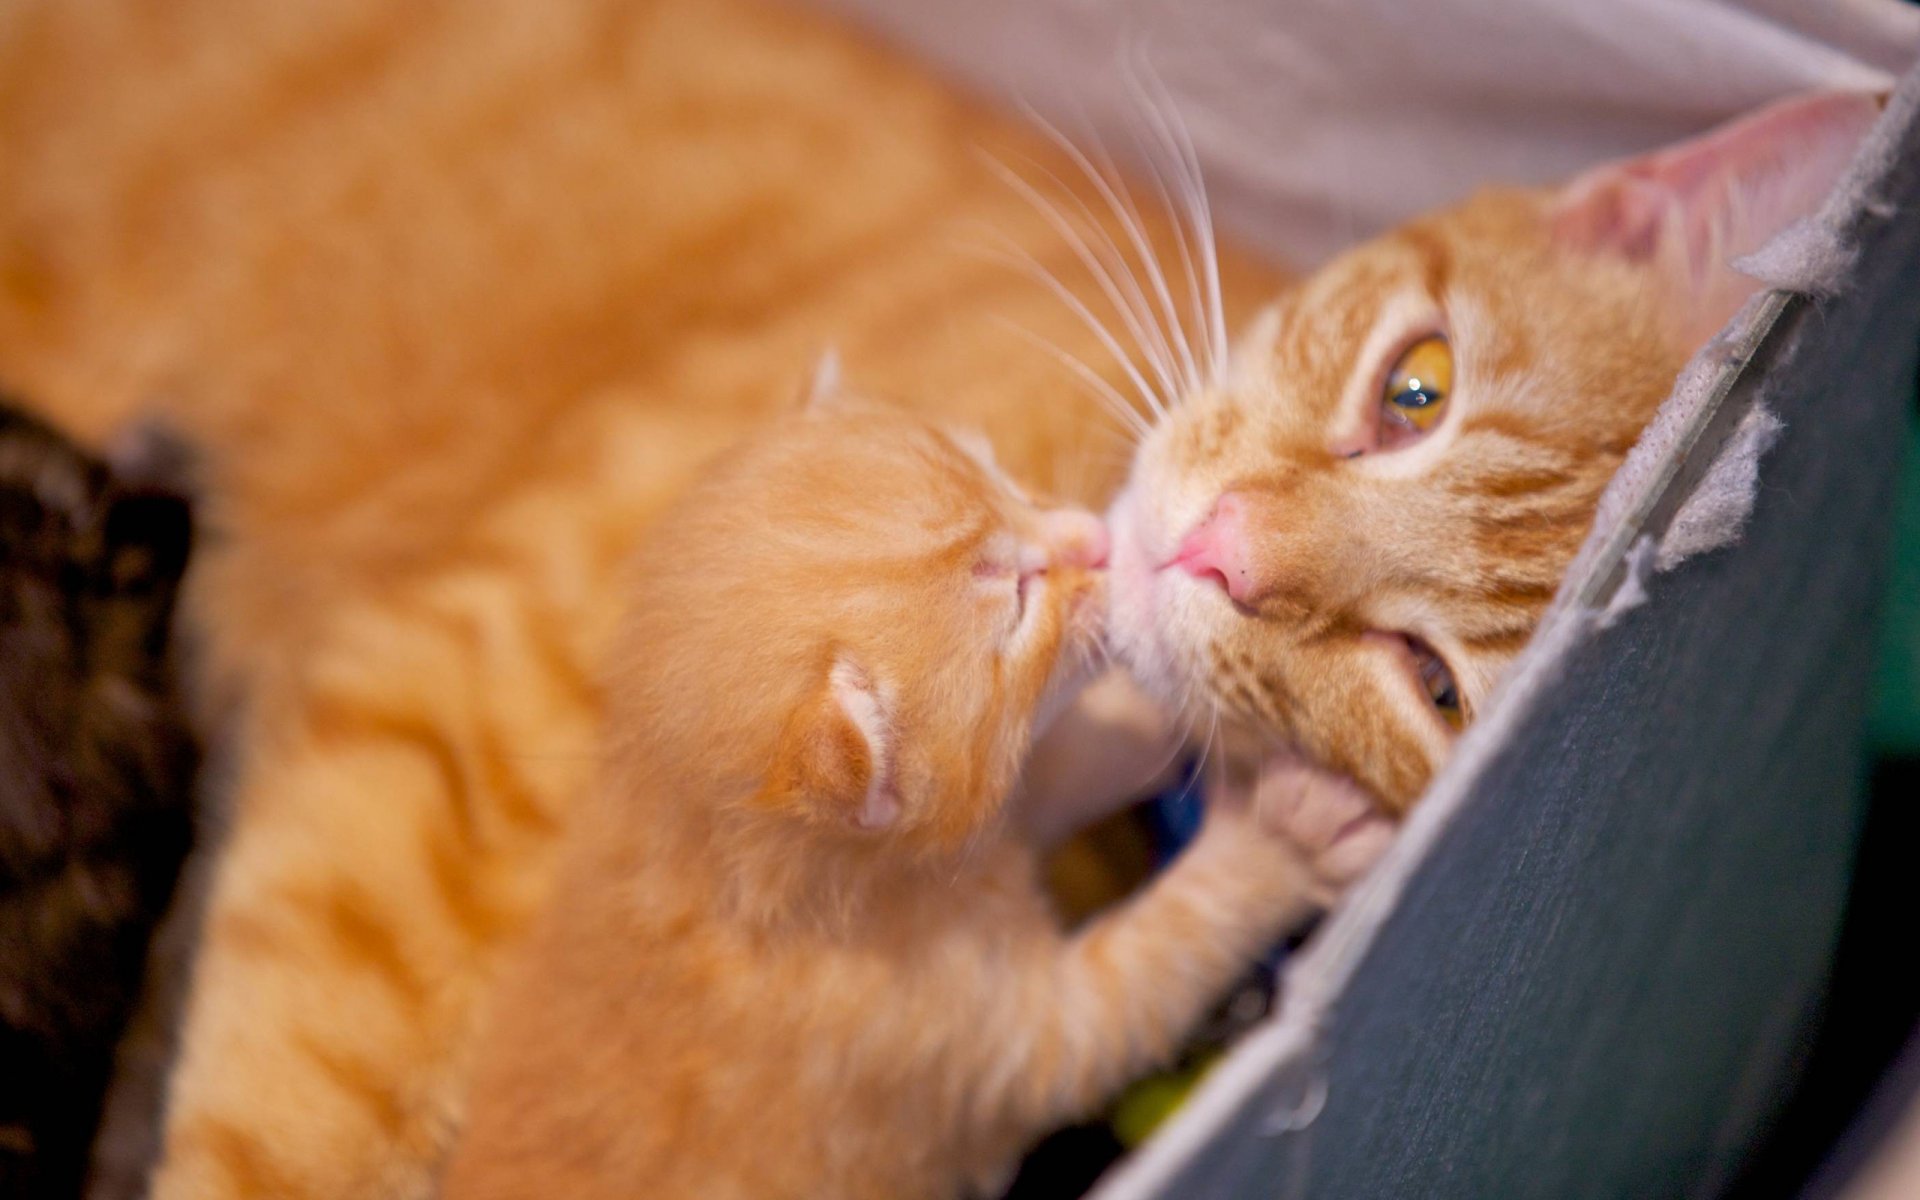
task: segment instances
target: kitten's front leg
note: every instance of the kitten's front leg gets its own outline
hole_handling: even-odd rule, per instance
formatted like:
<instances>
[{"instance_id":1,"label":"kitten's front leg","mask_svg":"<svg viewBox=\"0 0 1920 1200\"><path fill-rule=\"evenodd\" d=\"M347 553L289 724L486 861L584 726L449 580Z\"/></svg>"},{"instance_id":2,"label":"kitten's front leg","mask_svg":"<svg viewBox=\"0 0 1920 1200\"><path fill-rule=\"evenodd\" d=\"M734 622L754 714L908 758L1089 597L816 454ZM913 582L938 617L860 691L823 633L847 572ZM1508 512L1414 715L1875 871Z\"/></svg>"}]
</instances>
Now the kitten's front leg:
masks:
<instances>
[{"instance_id":1,"label":"kitten's front leg","mask_svg":"<svg viewBox=\"0 0 1920 1200\"><path fill-rule=\"evenodd\" d=\"M1291 759L1269 759L1253 783L1216 783L1205 826L1193 845L1138 895L1061 944L1050 1005L1026 1044L1031 1047L1018 1099L1036 1120L1060 1122L1078 1119L1098 1108L1130 1080L1169 1061L1198 1022L1246 967L1282 935L1332 899L1376 860L1391 838L1392 825L1354 784Z\"/></svg>"}]
</instances>

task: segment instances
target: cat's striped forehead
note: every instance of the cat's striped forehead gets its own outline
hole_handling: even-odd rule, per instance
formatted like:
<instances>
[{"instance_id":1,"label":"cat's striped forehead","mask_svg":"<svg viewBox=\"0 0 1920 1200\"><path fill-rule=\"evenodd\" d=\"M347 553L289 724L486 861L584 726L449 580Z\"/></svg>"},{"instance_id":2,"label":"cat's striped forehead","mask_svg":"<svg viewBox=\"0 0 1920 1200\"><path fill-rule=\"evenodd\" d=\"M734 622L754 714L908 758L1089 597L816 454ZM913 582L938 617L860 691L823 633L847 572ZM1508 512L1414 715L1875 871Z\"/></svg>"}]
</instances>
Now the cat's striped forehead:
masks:
<instances>
[{"instance_id":1,"label":"cat's striped forehead","mask_svg":"<svg viewBox=\"0 0 1920 1200\"><path fill-rule=\"evenodd\" d=\"M1266 350L1269 368L1279 371L1305 395L1332 397L1355 367L1355 356L1379 323L1390 300L1408 295L1436 299L1444 294L1452 261L1443 241L1418 230L1406 230L1371 247L1369 254L1350 256L1313 277L1278 303L1274 342Z\"/></svg>"}]
</instances>

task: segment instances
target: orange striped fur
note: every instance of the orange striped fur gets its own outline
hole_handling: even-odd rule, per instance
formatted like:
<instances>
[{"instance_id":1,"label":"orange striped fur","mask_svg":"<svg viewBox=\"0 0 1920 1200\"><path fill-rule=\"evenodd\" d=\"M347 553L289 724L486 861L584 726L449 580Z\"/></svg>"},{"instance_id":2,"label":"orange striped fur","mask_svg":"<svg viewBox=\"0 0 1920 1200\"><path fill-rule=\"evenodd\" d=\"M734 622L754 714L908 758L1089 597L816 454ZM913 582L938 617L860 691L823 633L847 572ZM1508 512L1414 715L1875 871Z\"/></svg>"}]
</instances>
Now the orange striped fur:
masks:
<instances>
[{"instance_id":1,"label":"orange striped fur","mask_svg":"<svg viewBox=\"0 0 1920 1200\"><path fill-rule=\"evenodd\" d=\"M225 831L172 1094L158 1197L423 1197L463 1105L472 1029L502 951L547 892L558 824L597 760L601 664L620 601L615 568L641 528L701 462L784 402L823 347L834 344L864 388L944 411L991 433L1010 469L1060 495L1097 500L1123 470L1126 448L1058 364L1002 322L1022 326L1093 362L1100 349L1055 300L1020 274L968 251L1004 235L1058 272L1072 261L1056 234L983 163L980 151L1069 171L1052 149L825 20L748 0L277 0L273 3L20 0L0 10L0 376L86 437L157 412L207 449L210 537L190 579L186 618L203 633L208 716L239 751L218 823ZM1270 273L1229 255L1228 294L1246 303L1272 286Z\"/></svg>"}]
</instances>

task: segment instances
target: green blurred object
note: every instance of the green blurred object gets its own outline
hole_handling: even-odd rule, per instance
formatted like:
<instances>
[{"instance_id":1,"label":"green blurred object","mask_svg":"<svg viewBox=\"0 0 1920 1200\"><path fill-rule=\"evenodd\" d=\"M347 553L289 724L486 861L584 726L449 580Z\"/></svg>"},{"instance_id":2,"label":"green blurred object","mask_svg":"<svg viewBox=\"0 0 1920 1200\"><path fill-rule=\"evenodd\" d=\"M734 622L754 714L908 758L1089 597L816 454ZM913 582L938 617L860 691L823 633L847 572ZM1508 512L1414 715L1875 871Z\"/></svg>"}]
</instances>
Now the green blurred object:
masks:
<instances>
[{"instance_id":1,"label":"green blurred object","mask_svg":"<svg viewBox=\"0 0 1920 1200\"><path fill-rule=\"evenodd\" d=\"M1920 756L1920 424L1910 417L1907 432L1907 449L1896 499L1893 557L1882 609L1879 658L1869 731L1870 750L1879 758Z\"/></svg>"},{"instance_id":2,"label":"green blurred object","mask_svg":"<svg viewBox=\"0 0 1920 1200\"><path fill-rule=\"evenodd\" d=\"M1131 1086L1114 1106L1110 1123L1117 1139L1129 1149L1137 1147L1180 1107L1212 1066L1224 1056L1224 1051L1214 1050L1190 1065L1151 1076Z\"/></svg>"}]
</instances>

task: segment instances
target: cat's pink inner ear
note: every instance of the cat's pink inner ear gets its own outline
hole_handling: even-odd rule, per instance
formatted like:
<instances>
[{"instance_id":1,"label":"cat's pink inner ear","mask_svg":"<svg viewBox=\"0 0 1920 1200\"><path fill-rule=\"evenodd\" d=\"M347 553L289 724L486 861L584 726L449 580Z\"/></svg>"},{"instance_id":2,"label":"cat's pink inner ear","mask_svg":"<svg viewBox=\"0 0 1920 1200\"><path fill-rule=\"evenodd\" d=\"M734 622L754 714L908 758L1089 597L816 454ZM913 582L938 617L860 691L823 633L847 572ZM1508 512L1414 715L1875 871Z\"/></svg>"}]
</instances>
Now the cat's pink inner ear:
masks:
<instances>
[{"instance_id":1,"label":"cat's pink inner ear","mask_svg":"<svg viewBox=\"0 0 1920 1200\"><path fill-rule=\"evenodd\" d=\"M792 714L778 740L763 796L763 802L833 824L871 830L885 829L897 821L901 808L893 786L891 725L883 693L869 674L848 659L836 659L821 686Z\"/></svg>"},{"instance_id":2,"label":"cat's pink inner ear","mask_svg":"<svg viewBox=\"0 0 1920 1200\"><path fill-rule=\"evenodd\" d=\"M1656 265L1695 307L1703 324L1715 330L1755 286L1732 271L1731 260L1755 250L1792 222L1816 211L1832 189L1883 106L1880 97L1861 93L1820 93L1783 100L1700 136L1650 154L1594 168L1564 187L1549 213L1553 232L1560 243L1590 253L1609 253Z\"/></svg>"},{"instance_id":3,"label":"cat's pink inner ear","mask_svg":"<svg viewBox=\"0 0 1920 1200\"><path fill-rule=\"evenodd\" d=\"M861 745L867 769L857 809L853 811L854 823L864 829L881 829L893 825L900 813L900 804L893 785L892 754L893 732L889 714L877 682L863 669L849 659L837 659L829 675L830 690L846 722Z\"/></svg>"}]
</instances>

